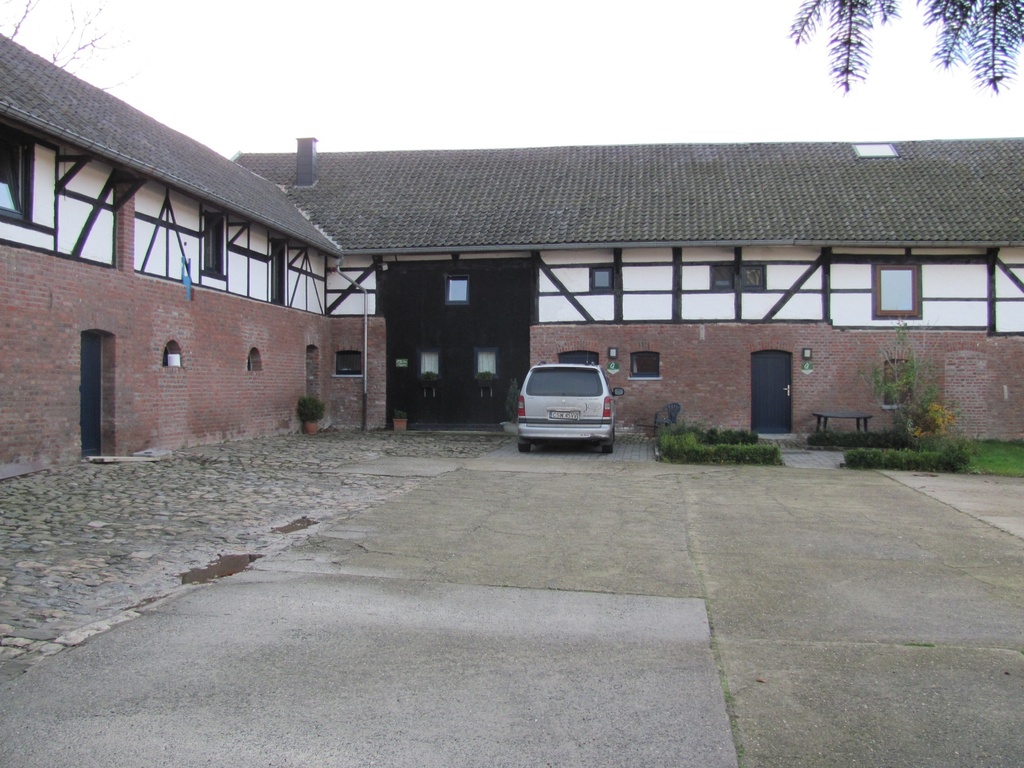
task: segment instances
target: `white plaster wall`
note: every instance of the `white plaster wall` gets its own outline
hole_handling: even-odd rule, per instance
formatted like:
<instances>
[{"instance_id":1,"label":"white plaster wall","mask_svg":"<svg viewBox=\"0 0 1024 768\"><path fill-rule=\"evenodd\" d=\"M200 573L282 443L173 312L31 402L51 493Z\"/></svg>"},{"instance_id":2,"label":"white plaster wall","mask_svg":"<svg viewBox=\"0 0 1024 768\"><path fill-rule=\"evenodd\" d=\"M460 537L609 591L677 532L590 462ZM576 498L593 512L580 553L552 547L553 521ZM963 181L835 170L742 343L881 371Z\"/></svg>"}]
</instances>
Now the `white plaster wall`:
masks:
<instances>
[{"instance_id":1,"label":"white plaster wall","mask_svg":"<svg viewBox=\"0 0 1024 768\"><path fill-rule=\"evenodd\" d=\"M200 223L199 204L195 201L172 191L170 195L171 201L171 206L177 225L193 232L197 235L182 234L183 239L190 239L195 240L199 235Z\"/></svg>"},{"instance_id":2,"label":"white plaster wall","mask_svg":"<svg viewBox=\"0 0 1024 768\"><path fill-rule=\"evenodd\" d=\"M785 304L775 316L775 320L823 320L822 299L820 294L797 293Z\"/></svg>"},{"instance_id":3,"label":"white plaster wall","mask_svg":"<svg viewBox=\"0 0 1024 768\"><path fill-rule=\"evenodd\" d=\"M614 264L614 255L612 249L575 249L572 250L542 251L541 256L542 261L550 266L578 264L583 263L600 265L605 264Z\"/></svg>"},{"instance_id":4,"label":"white plaster wall","mask_svg":"<svg viewBox=\"0 0 1024 768\"><path fill-rule=\"evenodd\" d=\"M754 246L742 248L742 260L748 262L768 262L781 260L792 261L814 261L820 254L820 249L815 247L775 246Z\"/></svg>"},{"instance_id":5,"label":"white plaster wall","mask_svg":"<svg viewBox=\"0 0 1024 768\"><path fill-rule=\"evenodd\" d=\"M563 296L548 296L539 298L539 322L575 322L582 321L583 317Z\"/></svg>"},{"instance_id":6,"label":"white plaster wall","mask_svg":"<svg viewBox=\"0 0 1024 768\"><path fill-rule=\"evenodd\" d=\"M1019 288L1005 275L1001 269L996 269L996 298L1021 298L1022 294ZM1011 272L1020 279L1024 281L1024 268L1011 268Z\"/></svg>"},{"instance_id":7,"label":"white plaster wall","mask_svg":"<svg viewBox=\"0 0 1024 768\"><path fill-rule=\"evenodd\" d=\"M100 211L94 223L81 253L82 258L96 263L113 264L114 256L114 215L112 211Z\"/></svg>"},{"instance_id":8,"label":"white plaster wall","mask_svg":"<svg viewBox=\"0 0 1024 768\"><path fill-rule=\"evenodd\" d=\"M245 256L233 252L229 249L227 255L227 288L229 292L244 296L248 294L247 280L248 278L248 265L249 259Z\"/></svg>"},{"instance_id":9,"label":"white plaster wall","mask_svg":"<svg viewBox=\"0 0 1024 768\"><path fill-rule=\"evenodd\" d=\"M137 192L134 199L136 213L146 215L155 218L159 216L162 207L164 195L164 188L152 183L147 183L144 187Z\"/></svg>"},{"instance_id":10,"label":"white plaster wall","mask_svg":"<svg viewBox=\"0 0 1024 768\"><path fill-rule=\"evenodd\" d=\"M1004 301L996 303L996 328L997 332L1009 333L1024 332L1024 302L1008 302Z\"/></svg>"},{"instance_id":11,"label":"white plaster wall","mask_svg":"<svg viewBox=\"0 0 1024 768\"><path fill-rule=\"evenodd\" d=\"M868 248L848 247L834 248L834 253L840 253L844 255L854 255L877 256L881 255L898 256L904 255L906 249L900 248Z\"/></svg>"},{"instance_id":12,"label":"white plaster wall","mask_svg":"<svg viewBox=\"0 0 1024 768\"><path fill-rule=\"evenodd\" d=\"M27 229L5 219L0 219L0 239L50 250L53 246L53 235L50 233Z\"/></svg>"},{"instance_id":13,"label":"white plaster wall","mask_svg":"<svg viewBox=\"0 0 1024 768\"><path fill-rule=\"evenodd\" d=\"M266 301L270 301L270 263L249 259L249 287L248 285L249 296L255 299Z\"/></svg>"},{"instance_id":14,"label":"white plaster wall","mask_svg":"<svg viewBox=\"0 0 1024 768\"><path fill-rule=\"evenodd\" d=\"M587 293L590 289L590 273L589 268L561 268L552 270L555 278L562 282L566 289L572 293Z\"/></svg>"},{"instance_id":15,"label":"white plaster wall","mask_svg":"<svg viewBox=\"0 0 1024 768\"><path fill-rule=\"evenodd\" d=\"M633 266L635 267L622 267L622 285L624 291L668 290L672 290L672 266L643 267Z\"/></svg>"},{"instance_id":16,"label":"white plaster wall","mask_svg":"<svg viewBox=\"0 0 1024 768\"><path fill-rule=\"evenodd\" d=\"M363 296L360 292L344 300L333 312L331 316L346 315L363 315ZM376 311L376 295L371 293L367 296L368 304L367 314L373 315Z\"/></svg>"},{"instance_id":17,"label":"white plaster wall","mask_svg":"<svg viewBox=\"0 0 1024 768\"><path fill-rule=\"evenodd\" d=\"M600 295L598 296L578 296L576 297L580 304L588 311L595 321L610 321L615 319L614 310L614 298L610 295Z\"/></svg>"},{"instance_id":18,"label":"white plaster wall","mask_svg":"<svg viewBox=\"0 0 1024 768\"><path fill-rule=\"evenodd\" d=\"M628 294L623 296L623 320L672 320L672 295L658 294Z\"/></svg>"},{"instance_id":19,"label":"white plaster wall","mask_svg":"<svg viewBox=\"0 0 1024 768\"><path fill-rule=\"evenodd\" d=\"M669 246L659 248L627 248L622 250L622 264L645 262L658 262L671 263L672 259L672 250Z\"/></svg>"},{"instance_id":20,"label":"white plaster wall","mask_svg":"<svg viewBox=\"0 0 1024 768\"><path fill-rule=\"evenodd\" d=\"M681 283L683 291L693 290L708 291L710 288L710 267L705 265L697 265L685 266L681 267Z\"/></svg>"},{"instance_id":21,"label":"white plaster wall","mask_svg":"<svg viewBox=\"0 0 1024 768\"><path fill-rule=\"evenodd\" d=\"M732 261L734 257L732 248L716 247L694 247L694 248L682 248L682 259L684 263L688 262L705 261Z\"/></svg>"},{"instance_id":22,"label":"white plaster wall","mask_svg":"<svg viewBox=\"0 0 1024 768\"><path fill-rule=\"evenodd\" d=\"M706 294L687 294L682 297L682 310L681 315L683 319L730 320L734 319L734 297L732 293L712 293Z\"/></svg>"},{"instance_id":23,"label":"white plaster wall","mask_svg":"<svg viewBox=\"0 0 1024 768\"><path fill-rule=\"evenodd\" d=\"M831 268L831 289L849 289L870 290L872 286L872 267L868 264L834 264Z\"/></svg>"},{"instance_id":24,"label":"white plaster wall","mask_svg":"<svg viewBox=\"0 0 1024 768\"><path fill-rule=\"evenodd\" d=\"M987 298L988 288L987 266L983 264L975 265L925 265L921 267L922 279L922 298Z\"/></svg>"},{"instance_id":25,"label":"white plaster wall","mask_svg":"<svg viewBox=\"0 0 1024 768\"><path fill-rule=\"evenodd\" d=\"M544 294L557 293L557 289L544 272L539 272L538 288L538 292Z\"/></svg>"},{"instance_id":26,"label":"white plaster wall","mask_svg":"<svg viewBox=\"0 0 1024 768\"><path fill-rule=\"evenodd\" d=\"M36 224L50 228L54 226L55 175L56 153L52 150L36 145L32 183L32 221ZM47 247L52 247L52 239L50 239Z\"/></svg>"},{"instance_id":27,"label":"white plaster wall","mask_svg":"<svg viewBox=\"0 0 1024 768\"><path fill-rule=\"evenodd\" d=\"M744 293L742 296L742 319L749 320L754 320L763 319L768 312L778 301L782 295L781 293L769 293Z\"/></svg>"},{"instance_id":28,"label":"white plaster wall","mask_svg":"<svg viewBox=\"0 0 1024 768\"><path fill-rule=\"evenodd\" d=\"M986 301L928 301L926 298L923 302L921 324L932 326L974 327L986 328L988 324L988 310Z\"/></svg>"},{"instance_id":29,"label":"white plaster wall","mask_svg":"<svg viewBox=\"0 0 1024 768\"><path fill-rule=\"evenodd\" d=\"M1006 247L999 250L999 258L1005 263L1024 263L1024 247Z\"/></svg>"},{"instance_id":30,"label":"white plaster wall","mask_svg":"<svg viewBox=\"0 0 1024 768\"><path fill-rule=\"evenodd\" d=\"M872 297L870 293L864 294L832 294L830 303L831 311L831 320L835 326L861 326L870 324L872 317Z\"/></svg>"},{"instance_id":31,"label":"white plaster wall","mask_svg":"<svg viewBox=\"0 0 1024 768\"><path fill-rule=\"evenodd\" d=\"M785 291L792 287L807 270L807 266L793 265L769 264L766 268L766 286L769 291ZM821 289L822 283L822 273L820 268L815 270L803 286L801 290Z\"/></svg>"},{"instance_id":32,"label":"white plaster wall","mask_svg":"<svg viewBox=\"0 0 1024 768\"><path fill-rule=\"evenodd\" d=\"M67 190L94 198L98 197L102 191L105 184L110 175L112 169L108 166L95 162L91 162L79 171L68 183ZM65 173L72 168L74 163L62 163L60 173Z\"/></svg>"}]
</instances>

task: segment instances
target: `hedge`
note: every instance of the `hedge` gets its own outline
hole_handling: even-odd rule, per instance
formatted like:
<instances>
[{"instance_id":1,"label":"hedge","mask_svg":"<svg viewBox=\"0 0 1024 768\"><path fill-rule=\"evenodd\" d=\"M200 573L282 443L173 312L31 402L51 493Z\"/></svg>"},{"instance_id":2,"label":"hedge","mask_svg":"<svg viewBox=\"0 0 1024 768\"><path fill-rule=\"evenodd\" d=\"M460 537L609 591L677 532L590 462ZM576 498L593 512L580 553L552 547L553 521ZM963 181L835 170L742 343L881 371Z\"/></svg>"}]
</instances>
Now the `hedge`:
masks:
<instances>
[{"instance_id":1,"label":"hedge","mask_svg":"<svg viewBox=\"0 0 1024 768\"><path fill-rule=\"evenodd\" d=\"M698 443L706 445L756 445L759 441L758 433L741 430L720 429L716 427L704 428L698 426L682 424L668 428L661 433L674 436L693 435Z\"/></svg>"},{"instance_id":2,"label":"hedge","mask_svg":"<svg viewBox=\"0 0 1024 768\"><path fill-rule=\"evenodd\" d=\"M940 472L964 472L968 467L972 458L967 445L954 444L939 450L916 451L903 449L891 450L872 448L858 448L847 450L844 454L846 466L852 469L877 469Z\"/></svg>"},{"instance_id":3,"label":"hedge","mask_svg":"<svg viewBox=\"0 0 1024 768\"><path fill-rule=\"evenodd\" d=\"M780 449L777 445L759 444L723 444L707 445L699 442L690 434L681 434L675 435L667 433L659 437L659 447L662 460L675 463L714 464L779 465L783 463Z\"/></svg>"}]
</instances>

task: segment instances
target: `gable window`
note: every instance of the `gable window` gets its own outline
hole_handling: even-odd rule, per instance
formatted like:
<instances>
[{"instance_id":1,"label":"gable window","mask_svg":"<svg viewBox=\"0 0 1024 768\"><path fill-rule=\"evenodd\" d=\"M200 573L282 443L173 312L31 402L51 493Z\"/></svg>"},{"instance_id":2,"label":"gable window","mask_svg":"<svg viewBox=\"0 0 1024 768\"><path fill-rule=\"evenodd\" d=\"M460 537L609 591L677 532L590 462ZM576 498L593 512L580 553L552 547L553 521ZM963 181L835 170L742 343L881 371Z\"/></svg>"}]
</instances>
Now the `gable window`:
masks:
<instances>
[{"instance_id":1,"label":"gable window","mask_svg":"<svg viewBox=\"0 0 1024 768\"><path fill-rule=\"evenodd\" d=\"M448 276L446 279L446 304L469 304L468 276Z\"/></svg>"},{"instance_id":2,"label":"gable window","mask_svg":"<svg viewBox=\"0 0 1024 768\"><path fill-rule=\"evenodd\" d=\"M225 233L225 217L220 214L205 214L205 228L203 238L203 255L202 268L204 272L220 275L224 275Z\"/></svg>"},{"instance_id":3,"label":"gable window","mask_svg":"<svg viewBox=\"0 0 1024 768\"><path fill-rule=\"evenodd\" d=\"M573 351L562 352L558 354L558 362L562 364L574 364L599 365L599 355L597 352L582 350L575 350Z\"/></svg>"},{"instance_id":4,"label":"gable window","mask_svg":"<svg viewBox=\"0 0 1024 768\"><path fill-rule=\"evenodd\" d=\"M0 133L0 213L24 218L28 216L29 167L30 145L12 136Z\"/></svg>"},{"instance_id":5,"label":"gable window","mask_svg":"<svg viewBox=\"0 0 1024 768\"><path fill-rule=\"evenodd\" d=\"M660 378L660 354L656 352L635 352L631 354L631 365L630 374L631 378Z\"/></svg>"},{"instance_id":6,"label":"gable window","mask_svg":"<svg viewBox=\"0 0 1024 768\"><path fill-rule=\"evenodd\" d=\"M613 267L594 267L590 269L590 286L591 292L602 293L610 292L614 289L613 276Z\"/></svg>"},{"instance_id":7,"label":"gable window","mask_svg":"<svg viewBox=\"0 0 1024 768\"><path fill-rule=\"evenodd\" d=\"M347 350L336 352L335 376L362 376L361 353L358 351L352 351Z\"/></svg>"},{"instance_id":8,"label":"gable window","mask_svg":"<svg viewBox=\"0 0 1024 768\"><path fill-rule=\"evenodd\" d=\"M270 281L270 303L281 305L285 305L286 267L287 245L286 240L274 239L271 242Z\"/></svg>"},{"instance_id":9,"label":"gable window","mask_svg":"<svg viewBox=\"0 0 1024 768\"><path fill-rule=\"evenodd\" d=\"M922 316L921 297L921 274L919 265L876 265L874 269L873 282L873 304L875 318L905 318L918 319Z\"/></svg>"}]
</instances>

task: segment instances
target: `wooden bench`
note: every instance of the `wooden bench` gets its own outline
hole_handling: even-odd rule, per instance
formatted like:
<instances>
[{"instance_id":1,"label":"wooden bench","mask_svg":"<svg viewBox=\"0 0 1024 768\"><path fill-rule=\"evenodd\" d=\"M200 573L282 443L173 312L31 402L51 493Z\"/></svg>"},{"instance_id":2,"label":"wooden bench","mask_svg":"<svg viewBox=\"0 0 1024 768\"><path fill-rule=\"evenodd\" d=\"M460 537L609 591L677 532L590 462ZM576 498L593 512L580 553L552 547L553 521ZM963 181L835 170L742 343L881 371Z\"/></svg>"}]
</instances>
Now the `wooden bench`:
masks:
<instances>
[{"instance_id":1,"label":"wooden bench","mask_svg":"<svg viewBox=\"0 0 1024 768\"><path fill-rule=\"evenodd\" d=\"M849 411L821 411L812 413L817 419L817 431L828 430L828 423L830 419L854 419L856 422L856 427L857 431L861 431L861 426L863 423L863 431L868 432L868 424L872 414L863 412Z\"/></svg>"}]
</instances>

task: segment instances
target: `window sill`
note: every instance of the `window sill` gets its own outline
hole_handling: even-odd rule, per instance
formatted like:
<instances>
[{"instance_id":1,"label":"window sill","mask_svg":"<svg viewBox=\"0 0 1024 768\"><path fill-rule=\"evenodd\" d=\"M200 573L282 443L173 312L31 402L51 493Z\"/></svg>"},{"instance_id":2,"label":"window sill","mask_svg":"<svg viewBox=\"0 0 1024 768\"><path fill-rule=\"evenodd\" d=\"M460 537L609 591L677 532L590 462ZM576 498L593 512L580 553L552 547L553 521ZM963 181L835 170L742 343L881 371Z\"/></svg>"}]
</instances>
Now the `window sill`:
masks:
<instances>
[{"instance_id":1,"label":"window sill","mask_svg":"<svg viewBox=\"0 0 1024 768\"><path fill-rule=\"evenodd\" d=\"M662 380L662 376L642 376L630 375L627 380L632 381L658 381Z\"/></svg>"},{"instance_id":2,"label":"window sill","mask_svg":"<svg viewBox=\"0 0 1024 768\"><path fill-rule=\"evenodd\" d=\"M361 379L363 377L362 373L352 374L340 374L336 373L332 374L331 378Z\"/></svg>"}]
</instances>

